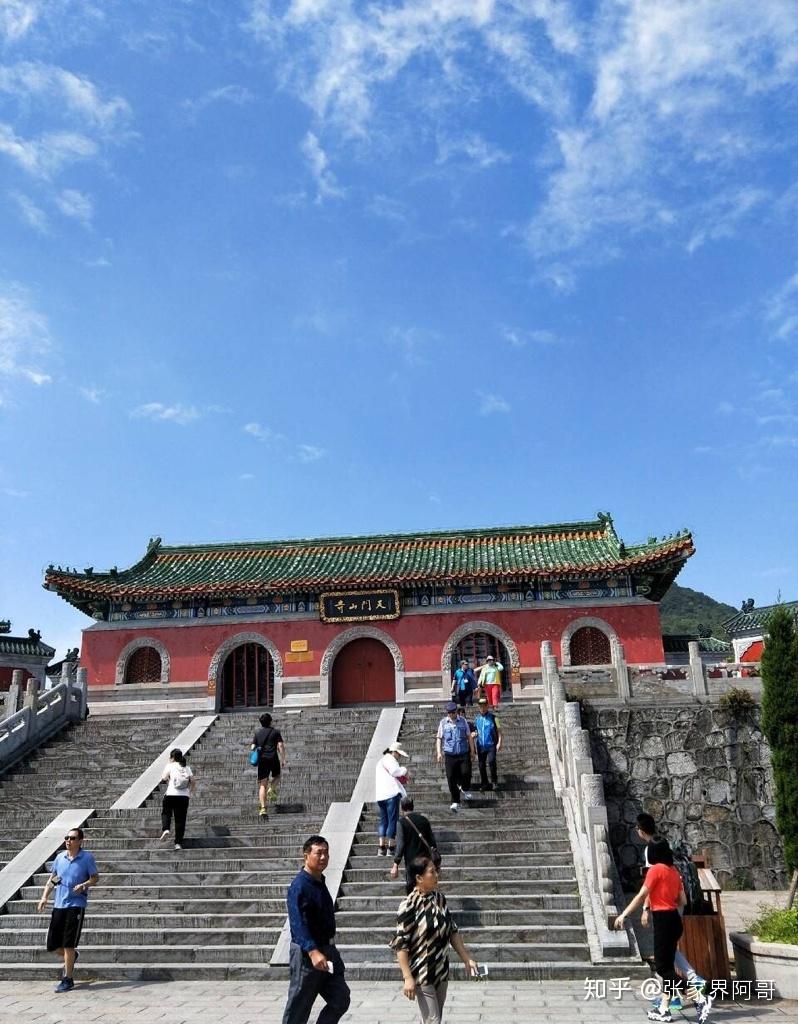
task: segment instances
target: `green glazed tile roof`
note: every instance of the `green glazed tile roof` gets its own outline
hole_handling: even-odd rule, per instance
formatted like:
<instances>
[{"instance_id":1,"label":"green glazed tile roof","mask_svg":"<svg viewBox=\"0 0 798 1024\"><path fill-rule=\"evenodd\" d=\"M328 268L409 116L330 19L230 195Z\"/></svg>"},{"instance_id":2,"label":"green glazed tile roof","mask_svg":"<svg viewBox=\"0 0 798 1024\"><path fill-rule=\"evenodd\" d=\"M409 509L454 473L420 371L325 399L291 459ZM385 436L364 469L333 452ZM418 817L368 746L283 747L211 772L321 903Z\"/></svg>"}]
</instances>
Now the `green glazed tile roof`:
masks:
<instances>
[{"instance_id":1,"label":"green glazed tile roof","mask_svg":"<svg viewBox=\"0 0 798 1024\"><path fill-rule=\"evenodd\" d=\"M688 644L692 641L697 641L699 645L699 651L703 653L724 655L732 653L732 644L728 642L715 637L700 637L695 634L663 634L663 648L666 653L688 653L689 649Z\"/></svg>"},{"instance_id":2,"label":"green glazed tile roof","mask_svg":"<svg viewBox=\"0 0 798 1024\"><path fill-rule=\"evenodd\" d=\"M0 654L33 656L50 658L55 654L55 649L39 641L32 640L28 637L16 637L5 635L0 635Z\"/></svg>"},{"instance_id":3,"label":"green glazed tile roof","mask_svg":"<svg viewBox=\"0 0 798 1024\"><path fill-rule=\"evenodd\" d=\"M722 624L730 634L765 629L770 615L780 606L792 612L798 624L798 601L794 602L785 602L781 605L764 606L747 611L740 611Z\"/></svg>"},{"instance_id":4,"label":"green glazed tile roof","mask_svg":"<svg viewBox=\"0 0 798 1024\"><path fill-rule=\"evenodd\" d=\"M317 591L342 587L410 586L427 584L508 582L574 576L594 577L623 571L668 577L668 584L694 550L688 531L627 549L619 539L609 516L602 514L594 521L538 526L525 526L440 532L168 547L154 540L143 559L124 572L98 573L49 567L43 585L79 606L106 601L145 601L218 596L247 596L284 591Z\"/></svg>"}]
</instances>

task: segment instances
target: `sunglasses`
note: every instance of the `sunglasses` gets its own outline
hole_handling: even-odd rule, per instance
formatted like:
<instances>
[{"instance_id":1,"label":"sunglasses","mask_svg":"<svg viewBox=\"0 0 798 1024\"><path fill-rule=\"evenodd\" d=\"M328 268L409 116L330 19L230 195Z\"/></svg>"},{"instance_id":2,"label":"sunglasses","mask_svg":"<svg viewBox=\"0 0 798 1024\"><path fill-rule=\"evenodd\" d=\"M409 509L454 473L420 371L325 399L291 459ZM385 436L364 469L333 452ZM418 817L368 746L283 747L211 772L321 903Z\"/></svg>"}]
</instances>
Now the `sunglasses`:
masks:
<instances>
[{"instance_id":1,"label":"sunglasses","mask_svg":"<svg viewBox=\"0 0 798 1024\"><path fill-rule=\"evenodd\" d=\"M81 837L77 836L67 835L64 837L66 842L67 841L79 841Z\"/></svg>"}]
</instances>

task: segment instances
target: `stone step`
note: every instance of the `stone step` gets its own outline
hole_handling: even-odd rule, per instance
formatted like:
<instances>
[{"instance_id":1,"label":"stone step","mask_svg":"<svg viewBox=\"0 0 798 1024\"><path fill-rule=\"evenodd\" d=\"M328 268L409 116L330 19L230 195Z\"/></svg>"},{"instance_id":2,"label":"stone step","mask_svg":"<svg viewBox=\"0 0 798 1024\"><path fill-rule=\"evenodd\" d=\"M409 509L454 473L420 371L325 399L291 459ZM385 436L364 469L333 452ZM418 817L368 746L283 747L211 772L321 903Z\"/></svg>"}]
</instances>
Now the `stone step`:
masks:
<instances>
[{"instance_id":1,"label":"stone step","mask_svg":"<svg viewBox=\"0 0 798 1024\"><path fill-rule=\"evenodd\" d=\"M586 942L547 942L543 941L495 944L491 942L482 943L477 932L473 935L464 935L467 946L474 959L481 963L489 959L494 962L530 962L556 960L563 962L577 961L590 967L590 957ZM336 937L336 944L346 965L353 964L359 961L378 962L382 961L395 964L395 953L386 945L345 944Z\"/></svg>"},{"instance_id":2,"label":"stone step","mask_svg":"<svg viewBox=\"0 0 798 1024\"><path fill-rule=\"evenodd\" d=\"M483 905L492 894L578 894L577 884L575 878L547 879L543 878L499 881L492 878L485 878L484 872L478 880L450 878L445 873L447 902L450 894L455 895L470 893ZM382 895L386 881L368 882L343 881L341 891L344 896L361 898Z\"/></svg>"},{"instance_id":3,"label":"stone step","mask_svg":"<svg viewBox=\"0 0 798 1024\"><path fill-rule=\"evenodd\" d=\"M562 865L535 865L519 863L503 865L491 864L488 868L483 864L458 864L448 857L442 864L441 877L449 884L458 881L489 881L502 884L516 880L520 882L529 882L570 881L574 878L573 863ZM344 872L344 884L348 885L369 882L378 882L382 879L387 878L390 862L386 857L381 860L384 866L376 865L372 868L362 869L347 867Z\"/></svg>"}]
</instances>

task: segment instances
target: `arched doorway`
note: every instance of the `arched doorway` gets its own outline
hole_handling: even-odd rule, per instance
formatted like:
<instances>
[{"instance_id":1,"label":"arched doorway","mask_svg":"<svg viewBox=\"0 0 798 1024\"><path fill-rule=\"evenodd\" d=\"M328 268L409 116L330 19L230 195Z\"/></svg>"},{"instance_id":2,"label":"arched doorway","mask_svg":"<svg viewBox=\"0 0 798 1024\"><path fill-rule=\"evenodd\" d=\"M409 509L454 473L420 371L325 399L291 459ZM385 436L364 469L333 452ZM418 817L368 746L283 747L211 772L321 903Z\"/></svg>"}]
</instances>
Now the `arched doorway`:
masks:
<instances>
[{"instance_id":1,"label":"arched doorway","mask_svg":"<svg viewBox=\"0 0 798 1024\"><path fill-rule=\"evenodd\" d=\"M570 640L570 662L571 666L610 664L612 659L609 637L601 630L593 626L583 626L575 631Z\"/></svg>"},{"instance_id":2,"label":"arched doorway","mask_svg":"<svg viewBox=\"0 0 798 1024\"><path fill-rule=\"evenodd\" d=\"M511 662L504 644L493 634L481 631L475 631L464 636L453 646L450 668L450 680L462 660L467 660L478 679L479 669L485 662L488 656L492 655L503 667L502 678L502 697L506 700L512 698L511 674Z\"/></svg>"},{"instance_id":3,"label":"arched doorway","mask_svg":"<svg viewBox=\"0 0 798 1024\"><path fill-rule=\"evenodd\" d=\"M222 667L222 706L226 709L272 706L274 697L274 663L269 650L258 642L245 642L235 647L226 657Z\"/></svg>"},{"instance_id":4,"label":"arched doorway","mask_svg":"<svg viewBox=\"0 0 798 1024\"><path fill-rule=\"evenodd\" d=\"M159 683L162 678L162 662L161 655L155 647L149 646L143 646L136 649L128 659L125 667L124 684L130 684Z\"/></svg>"},{"instance_id":5,"label":"arched doorway","mask_svg":"<svg viewBox=\"0 0 798 1024\"><path fill-rule=\"evenodd\" d=\"M395 662L390 650L379 640L372 637L362 637L347 643L336 656L332 667L331 690L331 702L332 706L373 702L394 704L396 692Z\"/></svg>"}]
</instances>

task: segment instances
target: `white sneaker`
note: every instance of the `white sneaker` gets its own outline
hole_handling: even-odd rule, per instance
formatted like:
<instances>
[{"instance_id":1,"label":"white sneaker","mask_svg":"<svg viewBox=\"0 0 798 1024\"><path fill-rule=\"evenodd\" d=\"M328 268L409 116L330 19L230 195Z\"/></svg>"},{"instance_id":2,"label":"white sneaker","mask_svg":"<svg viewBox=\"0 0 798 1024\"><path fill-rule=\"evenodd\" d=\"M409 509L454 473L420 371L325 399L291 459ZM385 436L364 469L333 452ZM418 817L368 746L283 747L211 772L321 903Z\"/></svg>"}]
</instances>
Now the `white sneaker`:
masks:
<instances>
[{"instance_id":1,"label":"white sneaker","mask_svg":"<svg viewBox=\"0 0 798 1024\"><path fill-rule=\"evenodd\" d=\"M472 792L461 789L461 794L464 800L468 801L472 801Z\"/></svg>"},{"instance_id":2,"label":"white sneaker","mask_svg":"<svg viewBox=\"0 0 798 1024\"><path fill-rule=\"evenodd\" d=\"M164 841L170 836L170 832L168 829L163 831L160 837L160 841Z\"/></svg>"},{"instance_id":3,"label":"white sneaker","mask_svg":"<svg viewBox=\"0 0 798 1024\"><path fill-rule=\"evenodd\" d=\"M696 1006L698 1010L698 1020L699 1024L705 1024L708 1018L714 999L713 995L706 995L700 994L696 1001Z\"/></svg>"},{"instance_id":4,"label":"white sneaker","mask_svg":"<svg viewBox=\"0 0 798 1024\"><path fill-rule=\"evenodd\" d=\"M174 848L176 850L182 850L182 848L183 848L181 844L175 843Z\"/></svg>"},{"instance_id":5,"label":"white sneaker","mask_svg":"<svg viewBox=\"0 0 798 1024\"><path fill-rule=\"evenodd\" d=\"M459 805L454 802L450 804L450 811L457 813L459 810Z\"/></svg>"}]
</instances>

